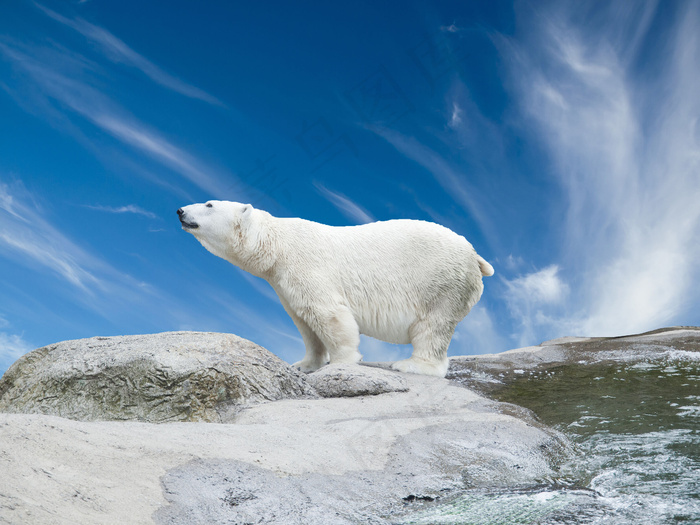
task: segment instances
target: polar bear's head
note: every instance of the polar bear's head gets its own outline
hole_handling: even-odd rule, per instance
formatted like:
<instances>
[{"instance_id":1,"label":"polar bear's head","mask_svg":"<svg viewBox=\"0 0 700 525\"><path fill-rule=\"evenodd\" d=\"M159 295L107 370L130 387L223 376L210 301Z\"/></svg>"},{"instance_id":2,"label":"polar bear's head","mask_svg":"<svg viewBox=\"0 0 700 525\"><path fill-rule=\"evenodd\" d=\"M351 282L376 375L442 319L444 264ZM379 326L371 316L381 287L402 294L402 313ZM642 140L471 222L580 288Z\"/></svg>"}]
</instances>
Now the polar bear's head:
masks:
<instances>
[{"instance_id":1,"label":"polar bear's head","mask_svg":"<svg viewBox=\"0 0 700 525\"><path fill-rule=\"evenodd\" d=\"M254 209L251 205L227 201L208 201L208 202L189 205L177 210L183 229L195 236L206 249L215 255L225 259L242 268L248 259L255 256L256 247L254 242L259 236L254 218L259 211Z\"/></svg>"}]
</instances>

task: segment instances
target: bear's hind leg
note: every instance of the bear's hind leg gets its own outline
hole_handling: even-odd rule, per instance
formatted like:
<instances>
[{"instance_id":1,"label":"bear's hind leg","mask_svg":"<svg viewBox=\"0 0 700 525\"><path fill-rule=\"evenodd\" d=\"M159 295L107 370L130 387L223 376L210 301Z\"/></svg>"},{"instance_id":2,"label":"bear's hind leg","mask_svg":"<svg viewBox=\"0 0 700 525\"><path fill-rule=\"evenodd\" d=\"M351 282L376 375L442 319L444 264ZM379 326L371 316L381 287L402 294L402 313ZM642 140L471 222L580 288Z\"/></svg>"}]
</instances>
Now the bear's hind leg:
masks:
<instances>
[{"instance_id":1,"label":"bear's hind leg","mask_svg":"<svg viewBox=\"0 0 700 525\"><path fill-rule=\"evenodd\" d=\"M456 326L457 325L440 320L428 318L415 323L409 331L411 342L414 349L412 355L409 359L396 362L391 367L402 372L445 377L450 362L447 357L447 351Z\"/></svg>"},{"instance_id":2,"label":"bear's hind leg","mask_svg":"<svg viewBox=\"0 0 700 525\"><path fill-rule=\"evenodd\" d=\"M317 333L327 349L329 354L331 364L348 363L357 363L362 359L362 355L358 351L360 339L358 325L349 309L345 307L339 307L333 314L316 320L318 326Z\"/></svg>"}]
</instances>

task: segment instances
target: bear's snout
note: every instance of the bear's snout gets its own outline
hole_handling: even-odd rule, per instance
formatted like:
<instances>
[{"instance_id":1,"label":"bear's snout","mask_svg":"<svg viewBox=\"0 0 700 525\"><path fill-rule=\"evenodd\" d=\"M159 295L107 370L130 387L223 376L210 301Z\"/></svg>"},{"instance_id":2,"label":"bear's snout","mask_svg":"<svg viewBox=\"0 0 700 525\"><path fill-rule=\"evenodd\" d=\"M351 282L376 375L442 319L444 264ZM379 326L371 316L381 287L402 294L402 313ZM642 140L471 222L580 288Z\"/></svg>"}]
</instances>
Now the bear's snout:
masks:
<instances>
[{"instance_id":1,"label":"bear's snout","mask_svg":"<svg viewBox=\"0 0 700 525\"><path fill-rule=\"evenodd\" d=\"M189 219L188 218L183 208L179 208L177 211L179 218L184 229L195 229L199 227L197 223Z\"/></svg>"}]
</instances>

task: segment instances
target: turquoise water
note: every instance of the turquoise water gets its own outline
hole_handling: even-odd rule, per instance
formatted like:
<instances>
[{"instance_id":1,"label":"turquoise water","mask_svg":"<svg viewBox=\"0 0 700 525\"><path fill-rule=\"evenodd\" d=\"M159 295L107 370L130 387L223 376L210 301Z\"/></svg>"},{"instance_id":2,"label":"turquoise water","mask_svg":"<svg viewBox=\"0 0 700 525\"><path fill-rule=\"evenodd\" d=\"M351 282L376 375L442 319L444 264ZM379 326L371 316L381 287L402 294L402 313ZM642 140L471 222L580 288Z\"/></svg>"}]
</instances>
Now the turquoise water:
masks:
<instances>
[{"instance_id":1,"label":"turquoise water","mask_svg":"<svg viewBox=\"0 0 700 525\"><path fill-rule=\"evenodd\" d=\"M496 399L524 406L534 411L543 422L565 433L576 445L578 453L575 459L562 467L555 479L539 480L535 486L505 491L468 491L452 500L427 508L408 517L402 523L429 524L618 524L622 525L700 523L700 361L698 353L675 351L653 360L637 363L619 361L591 364L579 363L523 375L493 394Z\"/></svg>"}]
</instances>

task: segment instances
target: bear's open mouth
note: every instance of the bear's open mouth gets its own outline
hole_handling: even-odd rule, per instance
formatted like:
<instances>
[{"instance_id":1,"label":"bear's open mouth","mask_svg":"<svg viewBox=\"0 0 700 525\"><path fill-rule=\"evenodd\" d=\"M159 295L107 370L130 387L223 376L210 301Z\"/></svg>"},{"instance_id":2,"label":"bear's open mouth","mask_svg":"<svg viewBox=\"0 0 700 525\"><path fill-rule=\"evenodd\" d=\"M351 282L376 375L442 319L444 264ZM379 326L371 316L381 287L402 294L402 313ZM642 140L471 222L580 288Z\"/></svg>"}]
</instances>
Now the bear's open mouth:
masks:
<instances>
[{"instance_id":1,"label":"bear's open mouth","mask_svg":"<svg viewBox=\"0 0 700 525\"><path fill-rule=\"evenodd\" d=\"M194 229L198 228L198 224L194 222L189 222L181 217L181 223L184 229Z\"/></svg>"}]
</instances>

